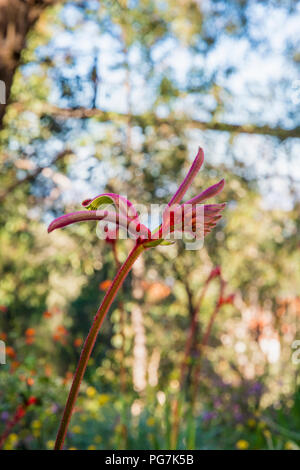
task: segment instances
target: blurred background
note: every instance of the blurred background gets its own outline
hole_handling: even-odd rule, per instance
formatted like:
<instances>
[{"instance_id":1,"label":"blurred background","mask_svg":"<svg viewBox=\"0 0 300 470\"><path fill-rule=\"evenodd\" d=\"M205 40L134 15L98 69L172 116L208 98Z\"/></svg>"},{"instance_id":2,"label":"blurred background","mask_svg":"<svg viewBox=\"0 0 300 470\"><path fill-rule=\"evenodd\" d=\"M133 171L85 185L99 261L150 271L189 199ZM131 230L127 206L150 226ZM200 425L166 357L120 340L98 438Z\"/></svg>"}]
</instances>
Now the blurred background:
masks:
<instances>
[{"instance_id":1,"label":"blurred background","mask_svg":"<svg viewBox=\"0 0 300 470\"><path fill-rule=\"evenodd\" d=\"M66 442L67 449L300 449L299 327L300 317L300 119L300 3L292 0L134 0L40 1L0 0L0 80L6 84L0 95L0 338L6 345L6 365L0 365L0 445L5 449L51 449L81 348L95 313L118 268L133 244L129 239L112 244L98 239L95 222L78 224L47 235L47 226L54 217L80 208L81 201L103 192L117 192L137 203L166 203L184 176L200 144L205 150L205 164L192 188L191 197L224 177L227 185L215 201L228 203L223 219L205 241L203 250L186 251L183 244L149 250L136 264L103 325L83 383Z\"/></svg>"}]
</instances>

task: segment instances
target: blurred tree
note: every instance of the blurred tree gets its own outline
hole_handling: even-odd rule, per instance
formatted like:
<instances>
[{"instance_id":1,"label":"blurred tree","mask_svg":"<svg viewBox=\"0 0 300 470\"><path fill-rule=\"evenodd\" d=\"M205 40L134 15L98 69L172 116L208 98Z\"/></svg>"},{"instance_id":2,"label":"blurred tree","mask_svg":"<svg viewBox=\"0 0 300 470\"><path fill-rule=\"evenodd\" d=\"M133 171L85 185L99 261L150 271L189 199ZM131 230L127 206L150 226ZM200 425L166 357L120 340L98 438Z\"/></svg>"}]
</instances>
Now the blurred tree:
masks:
<instances>
[{"instance_id":1,"label":"blurred tree","mask_svg":"<svg viewBox=\"0 0 300 470\"><path fill-rule=\"evenodd\" d=\"M36 1L24 0L0 0L0 84L5 86L5 94L3 102L0 99L0 128L1 128L6 105L9 101L10 93L14 75L16 69L19 65L21 61L21 54L26 45L26 38L29 31L31 30L45 8L58 2L60 0L40 0Z\"/></svg>"}]
</instances>

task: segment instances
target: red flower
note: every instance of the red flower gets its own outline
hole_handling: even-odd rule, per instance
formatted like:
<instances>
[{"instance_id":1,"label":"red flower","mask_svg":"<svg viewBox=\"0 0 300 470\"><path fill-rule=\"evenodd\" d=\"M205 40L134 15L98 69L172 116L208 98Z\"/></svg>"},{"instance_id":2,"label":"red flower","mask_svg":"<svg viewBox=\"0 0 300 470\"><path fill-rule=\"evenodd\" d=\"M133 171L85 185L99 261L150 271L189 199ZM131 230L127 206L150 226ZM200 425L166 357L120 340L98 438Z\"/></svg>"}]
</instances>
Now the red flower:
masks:
<instances>
[{"instance_id":1,"label":"red flower","mask_svg":"<svg viewBox=\"0 0 300 470\"><path fill-rule=\"evenodd\" d=\"M220 266L216 266L216 267L212 269L210 274L207 280L207 282L209 282L215 278L221 275L221 268Z\"/></svg>"},{"instance_id":2,"label":"red flower","mask_svg":"<svg viewBox=\"0 0 300 470\"><path fill-rule=\"evenodd\" d=\"M27 337L26 340L26 344L29 345L33 344L35 342L35 338L33 337Z\"/></svg>"},{"instance_id":3,"label":"red flower","mask_svg":"<svg viewBox=\"0 0 300 470\"><path fill-rule=\"evenodd\" d=\"M52 317L52 313L48 311L45 311L43 314L44 318L48 318L47 319Z\"/></svg>"},{"instance_id":4,"label":"red flower","mask_svg":"<svg viewBox=\"0 0 300 470\"><path fill-rule=\"evenodd\" d=\"M11 358L15 358L16 357L16 353L14 349L10 346L6 346L6 355Z\"/></svg>"},{"instance_id":5,"label":"red flower","mask_svg":"<svg viewBox=\"0 0 300 470\"><path fill-rule=\"evenodd\" d=\"M67 329L62 325L58 325L56 329L54 335L53 333L53 337L54 341L57 341L63 343L61 344L65 344L65 340L68 333Z\"/></svg>"},{"instance_id":6,"label":"red flower","mask_svg":"<svg viewBox=\"0 0 300 470\"><path fill-rule=\"evenodd\" d=\"M29 406L37 403L38 399L34 396L30 396L27 401L27 406Z\"/></svg>"},{"instance_id":7,"label":"red flower","mask_svg":"<svg viewBox=\"0 0 300 470\"><path fill-rule=\"evenodd\" d=\"M112 281L110 280L106 280L102 281L99 285L99 289L103 291L107 291L110 287L112 283Z\"/></svg>"},{"instance_id":8,"label":"red flower","mask_svg":"<svg viewBox=\"0 0 300 470\"><path fill-rule=\"evenodd\" d=\"M227 304L231 304L231 306L234 302L235 295L233 294L230 295L226 297L221 297L219 301L219 306L220 306Z\"/></svg>"},{"instance_id":9,"label":"red flower","mask_svg":"<svg viewBox=\"0 0 300 470\"><path fill-rule=\"evenodd\" d=\"M34 379L31 377L30 376L27 380L27 385L30 387L34 385Z\"/></svg>"},{"instance_id":10,"label":"red flower","mask_svg":"<svg viewBox=\"0 0 300 470\"><path fill-rule=\"evenodd\" d=\"M25 415L26 411L26 407L25 409L24 405L19 405L16 410L15 417L18 420L22 418Z\"/></svg>"},{"instance_id":11,"label":"red flower","mask_svg":"<svg viewBox=\"0 0 300 470\"><path fill-rule=\"evenodd\" d=\"M31 337L35 335L35 329L33 328L28 328L25 332L25 334L27 337Z\"/></svg>"},{"instance_id":12,"label":"red flower","mask_svg":"<svg viewBox=\"0 0 300 470\"><path fill-rule=\"evenodd\" d=\"M74 341L74 345L75 347L79 347L81 346L83 342L82 338L76 338Z\"/></svg>"}]
</instances>

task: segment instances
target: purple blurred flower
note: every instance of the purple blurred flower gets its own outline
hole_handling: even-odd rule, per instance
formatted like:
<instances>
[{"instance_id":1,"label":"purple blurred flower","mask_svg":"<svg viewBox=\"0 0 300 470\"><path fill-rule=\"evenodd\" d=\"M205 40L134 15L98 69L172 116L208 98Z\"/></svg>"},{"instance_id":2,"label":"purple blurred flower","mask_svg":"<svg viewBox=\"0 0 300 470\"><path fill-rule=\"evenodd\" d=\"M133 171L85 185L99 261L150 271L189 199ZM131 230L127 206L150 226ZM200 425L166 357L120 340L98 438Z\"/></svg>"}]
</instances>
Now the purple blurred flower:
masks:
<instances>
[{"instance_id":1,"label":"purple blurred flower","mask_svg":"<svg viewBox=\"0 0 300 470\"><path fill-rule=\"evenodd\" d=\"M207 422L210 421L216 417L218 415L214 412L210 411L205 411L204 413L203 411L202 418L203 422Z\"/></svg>"},{"instance_id":2,"label":"purple blurred flower","mask_svg":"<svg viewBox=\"0 0 300 470\"><path fill-rule=\"evenodd\" d=\"M51 408L52 413L55 414L59 411L60 407L56 404L53 404Z\"/></svg>"},{"instance_id":3,"label":"purple blurred flower","mask_svg":"<svg viewBox=\"0 0 300 470\"><path fill-rule=\"evenodd\" d=\"M7 421L9 419L10 415L7 411L3 411L1 414L1 420L3 421Z\"/></svg>"},{"instance_id":4,"label":"purple blurred flower","mask_svg":"<svg viewBox=\"0 0 300 470\"><path fill-rule=\"evenodd\" d=\"M243 422L244 417L243 416L241 413L235 413L234 418L235 416L235 421L239 423L242 422Z\"/></svg>"},{"instance_id":5,"label":"purple blurred flower","mask_svg":"<svg viewBox=\"0 0 300 470\"><path fill-rule=\"evenodd\" d=\"M258 395L262 393L263 389L263 385L259 382L255 382L250 388L249 393L252 394L258 394Z\"/></svg>"}]
</instances>

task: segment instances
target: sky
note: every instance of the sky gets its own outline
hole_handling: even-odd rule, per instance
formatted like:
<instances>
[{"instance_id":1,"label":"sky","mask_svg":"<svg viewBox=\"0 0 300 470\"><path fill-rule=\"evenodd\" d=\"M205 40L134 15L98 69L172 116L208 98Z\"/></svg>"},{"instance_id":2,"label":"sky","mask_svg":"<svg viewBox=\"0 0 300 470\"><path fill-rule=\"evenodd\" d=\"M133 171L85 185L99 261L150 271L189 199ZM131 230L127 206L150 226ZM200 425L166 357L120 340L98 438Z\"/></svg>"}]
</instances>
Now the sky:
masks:
<instances>
[{"instance_id":1,"label":"sky","mask_svg":"<svg viewBox=\"0 0 300 470\"><path fill-rule=\"evenodd\" d=\"M300 100L295 92L300 77L295 67L287 57L285 50L287 42L294 43L300 42L300 2L296 14L290 17L284 8L275 8L270 12L261 3L253 2L249 6L250 30L251 37L259 41L254 47L245 36L238 39L227 36L220 37L215 49L207 56L200 54L194 54L190 48L171 37L154 47L153 56L157 76L171 73L179 87L183 89L188 79L192 67L197 67L209 75L216 71L216 84L223 88L222 93L226 104L225 109L218 119L235 124L254 122L272 126L278 124L288 127L295 127L295 113L300 110ZM48 46L58 65L68 51L77 57L75 66L63 70L64 76L72 78L76 73L84 78L96 54L98 55L98 73L100 80L97 99L98 108L124 113L128 112L125 84L125 70L113 67L122 60L119 41L106 33L101 33L98 25L91 21L82 21L82 16L72 4L63 8L62 18L70 29L57 28L57 33ZM288 188L288 181L282 176L291 174L300 181L300 139L294 139L287 144L273 145L270 138L242 135L234 140L234 155L252 169L260 176L275 172L280 176L264 182L261 188L266 206L289 209L291 205ZM129 56L133 94L132 99L134 112L138 114L147 111L153 102L155 82L148 83L145 76L139 47L133 47ZM221 162L230 162L228 155L228 135L222 133L196 132L191 134L190 151L192 159L201 139L200 145L207 144L209 160L216 165ZM210 110L216 103L211 93L199 99L189 95L178 100L174 106L174 111L179 114L185 112L195 119L210 120ZM81 145L77 167L77 176L83 173L88 155L93 154L93 145L89 142L85 147ZM104 185L106 177L110 175L109 168L104 172L100 166L97 176ZM50 99L56 104L63 105L54 85ZM89 106L90 96L87 90L81 99L80 106ZM164 105L157 107L157 115L166 116L169 111ZM223 72L227 65L234 67L234 72L228 77ZM85 183L78 181L76 192L82 187L86 190ZM210 1L206 0L202 4L204 9L210 9ZM136 133L136 146L140 137ZM284 82L287 86L277 86Z\"/></svg>"}]
</instances>

